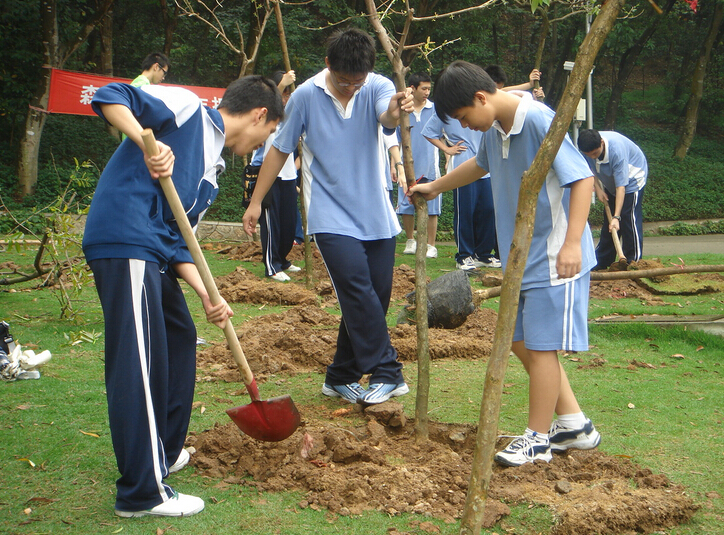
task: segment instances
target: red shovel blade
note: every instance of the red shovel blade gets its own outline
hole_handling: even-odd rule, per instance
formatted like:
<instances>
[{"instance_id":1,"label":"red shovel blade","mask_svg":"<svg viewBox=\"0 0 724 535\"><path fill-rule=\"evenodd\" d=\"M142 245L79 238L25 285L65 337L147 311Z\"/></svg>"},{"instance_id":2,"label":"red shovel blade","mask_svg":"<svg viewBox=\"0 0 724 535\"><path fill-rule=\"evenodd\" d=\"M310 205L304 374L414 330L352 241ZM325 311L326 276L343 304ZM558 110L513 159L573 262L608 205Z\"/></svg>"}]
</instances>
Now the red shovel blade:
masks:
<instances>
[{"instance_id":1,"label":"red shovel blade","mask_svg":"<svg viewBox=\"0 0 724 535\"><path fill-rule=\"evenodd\" d=\"M229 409L226 412L242 432L258 440L274 442L284 440L293 434L300 424L301 417L289 394L263 401L254 399L250 404Z\"/></svg>"}]
</instances>

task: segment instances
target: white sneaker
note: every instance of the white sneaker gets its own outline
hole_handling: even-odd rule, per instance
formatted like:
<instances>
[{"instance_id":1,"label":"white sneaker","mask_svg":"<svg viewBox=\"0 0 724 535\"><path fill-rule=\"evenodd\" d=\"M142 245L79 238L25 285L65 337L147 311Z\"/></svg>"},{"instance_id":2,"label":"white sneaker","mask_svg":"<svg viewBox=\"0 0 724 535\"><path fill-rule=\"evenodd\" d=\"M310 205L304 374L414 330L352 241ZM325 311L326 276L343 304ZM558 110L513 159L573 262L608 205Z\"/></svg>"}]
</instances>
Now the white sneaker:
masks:
<instances>
[{"instance_id":1,"label":"white sneaker","mask_svg":"<svg viewBox=\"0 0 724 535\"><path fill-rule=\"evenodd\" d=\"M427 247L426 257L429 258L437 258L438 254L438 252L435 246L428 244Z\"/></svg>"},{"instance_id":2,"label":"white sneaker","mask_svg":"<svg viewBox=\"0 0 724 535\"><path fill-rule=\"evenodd\" d=\"M601 436L592 423L590 419L587 419L583 427L579 429L572 429L564 427L556 418L553 422L549 431L549 436L551 451L560 452L570 449L576 449L587 450L592 449L598 446L601 440Z\"/></svg>"},{"instance_id":3,"label":"white sneaker","mask_svg":"<svg viewBox=\"0 0 724 535\"><path fill-rule=\"evenodd\" d=\"M291 280L289 276L285 273L281 271L269 277L272 279L279 282L286 282Z\"/></svg>"},{"instance_id":4,"label":"white sneaker","mask_svg":"<svg viewBox=\"0 0 724 535\"><path fill-rule=\"evenodd\" d=\"M169 469L169 473L174 473L179 471L185 467L188 463L190 459L190 454L184 447L181 451L176 461Z\"/></svg>"},{"instance_id":5,"label":"white sneaker","mask_svg":"<svg viewBox=\"0 0 724 535\"><path fill-rule=\"evenodd\" d=\"M407 239L405 247L403 251L403 254L415 254L416 250L416 240L412 239Z\"/></svg>"},{"instance_id":6,"label":"white sneaker","mask_svg":"<svg viewBox=\"0 0 724 535\"><path fill-rule=\"evenodd\" d=\"M499 259L494 257L490 257L489 259L484 261L482 260L474 260L477 266L478 267L497 268L501 268L502 264Z\"/></svg>"},{"instance_id":7,"label":"white sneaker","mask_svg":"<svg viewBox=\"0 0 724 535\"><path fill-rule=\"evenodd\" d=\"M286 269L286 271L293 272L299 272L303 269L299 267L292 264Z\"/></svg>"},{"instance_id":8,"label":"white sneaker","mask_svg":"<svg viewBox=\"0 0 724 535\"><path fill-rule=\"evenodd\" d=\"M465 257L462 261L457 263L457 268L464 271L473 271L477 269L474 259L471 257Z\"/></svg>"},{"instance_id":9,"label":"white sneaker","mask_svg":"<svg viewBox=\"0 0 724 535\"><path fill-rule=\"evenodd\" d=\"M175 492L171 498L164 502L148 510L136 511L123 511L115 508L115 514L121 517L130 518L135 518L149 515L154 516L179 517L191 516L200 512L204 509L204 501L200 498Z\"/></svg>"},{"instance_id":10,"label":"white sneaker","mask_svg":"<svg viewBox=\"0 0 724 535\"><path fill-rule=\"evenodd\" d=\"M540 442L533 437L528 435L514 437L514 438L505 449L495 454L494 460L500 464L507 466L518 466L536 461L550 462L552 458L550 443L547 440Z\"/></svg>"}]
</instances>

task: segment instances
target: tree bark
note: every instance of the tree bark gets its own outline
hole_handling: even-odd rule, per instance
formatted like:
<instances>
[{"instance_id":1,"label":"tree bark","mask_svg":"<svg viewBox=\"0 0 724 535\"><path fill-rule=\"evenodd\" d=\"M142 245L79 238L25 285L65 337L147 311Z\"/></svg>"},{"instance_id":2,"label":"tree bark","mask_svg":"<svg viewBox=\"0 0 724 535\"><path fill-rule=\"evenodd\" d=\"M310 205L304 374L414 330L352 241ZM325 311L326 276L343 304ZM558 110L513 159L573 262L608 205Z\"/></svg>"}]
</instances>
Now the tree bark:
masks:
<instances>
[{"instance_id":1,"label":"tree bark","mask_svg":"<svg viewBox=\"0 0 724 535\"><path fill-rule=\"evenodd\" d=\"M691 94L687 104L681 135L674 150L673 157L680 160L684 159L695 137L698 118L699 105L703 95L703 87L711 52L716 40L724 14L724 3L717 0L708 33L702 46L692 79Z\"/></svg>"},{"instance_id":2,"label":"tree bark","mask_svg":"<svg viewBox=\"0 0 724 535\"><path fill-rule=\"evenodd\" d=\"M159 4L164 28L164 40L163 53L169 58L173 44L173 39L178 23L180 11L180 7L175 1L173 8L173 15L170 17L166 0L159 0Z\"/></svg>"},{"instance_id":3,"label":"tree bark","mask_svg":"<svg viewBox=\"0 0 724 535\"><path fill-rule=\"evenodd\" d=\"M608 0L602 7L591 28L580 47L564 94L555 117L529 169L523 174L517 209L515 229L503 282L499 312L493 346L487 369L469 486L461 523L460 535L479 535L484 517L485 502L492 473L492 465L497 433L503 384L512 340L522 278L532 238L538 195L547 174L570 125L596 56L611 29L624 0Z\"/></svg>"},{"instance_id":4,"label":"tree bark","mask_svg":"<svg viewBox=\"0 0 724 535\"><path fill-rule=\"evenodd\" d=\"M41 18L43 45L43 73L39 87L31 100L31 105L26 119L25 128L20 144L20 153L18 167L19 194L24 197L34 193L37 181L38 163L38 155L42 133L47 117L46 108L49 100L51 68L62 68L67 60L87 39L89 35L101 22L112 7L113 0L103 0L99 3L97 11L89 16L75 36L64 43L59 42L57 15L57 0L41 0Z\"/></svg>"},{"instance_id":5,"label":"tree bark","mask_svg":"<svg viewBox=\"0 0 724 535\"><path fill-rule=\"evenodd\" d=\"M651 23L645 31L629 49L624 52L619 65L618 75L613 85L611 94L608 101L604 123L604 130L614 130L621 99L628 80L636 65L638 59L646 44L656 31L663 20L670 12L677 0L669 0L662 15L654 15Z\"/></svg>"}]
</instances>

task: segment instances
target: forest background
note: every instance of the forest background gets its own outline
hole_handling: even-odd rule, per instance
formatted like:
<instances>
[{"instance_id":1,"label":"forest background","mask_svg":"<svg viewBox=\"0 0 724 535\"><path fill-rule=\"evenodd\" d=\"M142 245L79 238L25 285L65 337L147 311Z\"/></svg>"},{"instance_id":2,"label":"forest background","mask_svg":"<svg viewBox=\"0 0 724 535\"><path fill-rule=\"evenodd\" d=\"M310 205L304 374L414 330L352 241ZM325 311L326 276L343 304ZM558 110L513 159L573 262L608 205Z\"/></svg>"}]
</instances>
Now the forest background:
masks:
<instances>
[{"instance_id":1,"label":"forest background","mask_svg":"<svg viewBox=\"0 0 724 535\"><path fill-rule=\"evenodd\" d=\"M203 2L182 0L5 0L0 7L0 198L0 234L16 230L16 220L44 210L70 189L81 210L88 204L100 173L119 142L100 118L47 114L42 111L47 103L49 67L130 78L140 75L140 63L149 52L162 51L170 58L171 67L165 83L225 88L234 79L250 73L270 75L284 66L273 0L231 0ZM722 25L723 1L658 0L659 11L647 0L630 1L598 56L592 78L594 128L616 130L633 139L646 153L650 170L643 215L647 221L712 219L724 217L724 156L721 149L724 136L724 49ZM464 59L481 65L498 64L505 68L511 83L525 82L538 57L547 104L555 109L568 77L563 63L573 60L586 31L586 13L596 16L595 2L549 2L532 11L530 2L490 0L484 9L465 12L451 18L433 18L414 24L411 42L423 44L405 57L411 72L426 71L433 76L453 59ZM324 67L324 41L334 30L352 25L370 30L363 0L311 0L279 3L291 64L300 83ZM220 177L220 195L205 218L222 221L241 221L241 177L245 159L226 154L228 171ZM469 0L410 0L418 17L451 12L483 3ZM399 30L404 18L394 13L404 8L404 1L382 3L388 27ZM439 230L450 231L452 220L451 199L446 196ZM380 46L376 71L391 76L391 67ZM591 222L601 222L601 204L591 214ZM41 218L29 218L26 226L43 225Z\"/></svg>"}]
</instances>

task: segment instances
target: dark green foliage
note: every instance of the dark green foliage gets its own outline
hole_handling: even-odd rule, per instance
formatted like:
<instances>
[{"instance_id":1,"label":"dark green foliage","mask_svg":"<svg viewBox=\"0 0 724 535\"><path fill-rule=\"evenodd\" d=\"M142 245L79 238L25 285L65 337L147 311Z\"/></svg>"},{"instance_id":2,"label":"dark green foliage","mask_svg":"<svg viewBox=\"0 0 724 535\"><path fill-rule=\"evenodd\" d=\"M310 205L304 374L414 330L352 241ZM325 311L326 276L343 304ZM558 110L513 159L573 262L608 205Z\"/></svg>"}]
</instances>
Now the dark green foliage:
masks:
<instances>
[{"instance_id":1,"label":"dark green foliage","mask_svg":"<svg viewBox=\"0 0 724 535\"><path fill-rule=\"evenodd\" d=\"M218 176L219 194L217 198L206 213L205 219L208 220L227 222L240 222L244 212L242 205L243 191L243 174L244 164L241 158L232 155L225 151L225 157L227 164L226 171Z\"/></svg>"}]
</instances>

